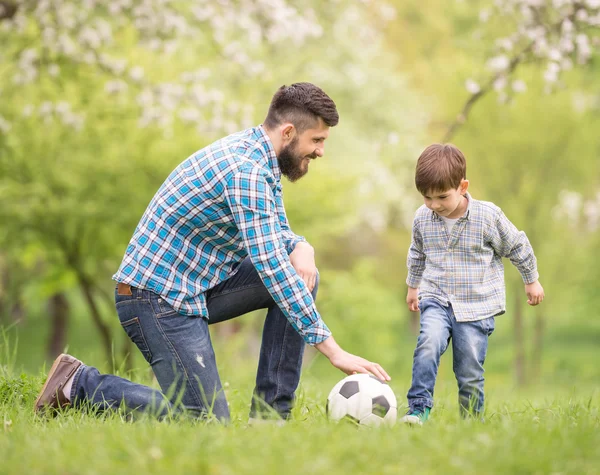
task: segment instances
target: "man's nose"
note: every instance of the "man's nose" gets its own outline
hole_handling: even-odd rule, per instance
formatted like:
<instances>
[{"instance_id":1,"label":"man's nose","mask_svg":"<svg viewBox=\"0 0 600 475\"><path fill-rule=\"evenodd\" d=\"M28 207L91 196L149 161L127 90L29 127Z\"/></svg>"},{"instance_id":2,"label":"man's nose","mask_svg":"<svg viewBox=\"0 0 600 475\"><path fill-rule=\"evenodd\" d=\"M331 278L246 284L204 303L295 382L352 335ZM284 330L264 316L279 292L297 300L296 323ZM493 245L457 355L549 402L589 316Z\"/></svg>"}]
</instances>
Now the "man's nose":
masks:
<instances>
[{"instance_id":1,"label":"man's nose","mask_svg":"<svg viewBox=\"0 0 600 475\"><path fill-rule=\"evenodd\" d=\"M321 147L317 147L314 152L314 154L318 156L318 157L322 157L324 154L324 148L322 145Z\"/></svg>"}]
</instances>

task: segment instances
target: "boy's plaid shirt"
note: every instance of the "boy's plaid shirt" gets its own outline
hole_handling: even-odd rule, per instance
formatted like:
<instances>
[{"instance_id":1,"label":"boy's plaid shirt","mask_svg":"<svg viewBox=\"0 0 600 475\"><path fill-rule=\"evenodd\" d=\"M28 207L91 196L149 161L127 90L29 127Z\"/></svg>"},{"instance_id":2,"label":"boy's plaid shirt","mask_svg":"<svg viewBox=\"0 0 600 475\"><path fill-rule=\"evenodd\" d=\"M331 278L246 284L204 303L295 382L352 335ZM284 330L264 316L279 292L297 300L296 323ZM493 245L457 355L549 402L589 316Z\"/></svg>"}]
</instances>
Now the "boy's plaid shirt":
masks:
<instances>
[{"instance_id":1,"label":"boy's plaid shirt","mask_svg":"<svg viewBox=\"0 0 600 475\"><path fill-rule=\"evenodd\" d=\"M140 221L128 246L120 268L112 279L140 288L150 290L161 296L182 314L209 317L204 292L234 275L239 264L249 256L265 285L290 322L309 344L317 344L329 337L330 332L317 311L311 294L290 263L288 255L303 238L294 234L289 227L283 204L281 174L272 144L263 127L259 126L228 136L197 152L178 166L165 181L151 201Z\"/></svg>"},{"instance_id":2,"label":"boy's plaid shirt","mask_svg":"<svg viewBox=\"0 0 600 475\"><path fill-rule=\"evenodd\" d=\"M533 250L525 233L518 230L506 217L500 208L492 203L475 200L467 193L469 203L467 213L455 223L449 236L444 221L434 212L423 205L417 211L413 222L412 239L407 258L408 272L407 283L409 287L419 288L419 299L432 298L439 300L445 305L451 303L457 321L473 321L504 313L506 304L505 297L504 270L501 257L509 258L519 271L525 284L538 280L537 264Z\"/></svg>"}]
</instances>

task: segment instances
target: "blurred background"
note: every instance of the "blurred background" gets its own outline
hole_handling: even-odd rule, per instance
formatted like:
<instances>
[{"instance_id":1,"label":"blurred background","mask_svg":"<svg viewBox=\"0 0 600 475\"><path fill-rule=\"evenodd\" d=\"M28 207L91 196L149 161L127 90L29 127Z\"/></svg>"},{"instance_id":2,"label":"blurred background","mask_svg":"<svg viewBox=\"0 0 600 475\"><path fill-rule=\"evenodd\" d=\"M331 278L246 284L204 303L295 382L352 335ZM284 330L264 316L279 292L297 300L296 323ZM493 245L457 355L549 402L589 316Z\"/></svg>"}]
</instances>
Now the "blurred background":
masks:
<instances>
[{"instance_id":1,"label":"blurred background","mask_svg":"<svg viewBox=\"0 0 600 475\"><path fill-rule=\"evenodd\" d=\"M306 80L321 86L337 103L341 118L326 144L326 154L298 184L284 184L286 208L293 229L314 245L322 280L316 304L343 348L384 364L401 401L409 385L419 317L406 308L406 257L413 214L422 201L413 184L415 162L423 148L432 142L451 141L465 152L472 196L497 203L519 228L525 230L535 250L546 298L541 307L528 308L520 275L506 262L507 313L498 318L486 361L488 390L554 394L561 392L589 394L600 387L600 69L600 0L364 0L360 1L278 0L0 0L0 322L4 344L0 363L36 375L64 349L91 365L145 381L150 379L149 368L120 328L113 303L113 276L136 225L151 198L171 170L192 153L226 134L261 123L274 92L281 85ZM257 312L211 328L221 374L229 390L251 392L264 313ZM341 375L309 347L305 356L305 384L325 394ZM455 394L451 357L443 357L438 390Z\"/></svg>"}]
</instances>

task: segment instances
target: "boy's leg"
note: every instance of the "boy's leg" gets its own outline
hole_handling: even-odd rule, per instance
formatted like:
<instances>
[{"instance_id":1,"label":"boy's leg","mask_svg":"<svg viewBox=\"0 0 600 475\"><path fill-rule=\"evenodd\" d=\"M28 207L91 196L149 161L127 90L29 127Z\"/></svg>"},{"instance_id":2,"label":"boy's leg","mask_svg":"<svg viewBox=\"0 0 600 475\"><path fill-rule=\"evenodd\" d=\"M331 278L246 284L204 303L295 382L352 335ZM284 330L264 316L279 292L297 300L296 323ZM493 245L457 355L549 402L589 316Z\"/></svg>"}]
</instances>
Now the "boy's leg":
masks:
<instances>
[{"instance_id":1,"label":"boy's leg","mask_svg":"<svg viewBox=\"0 0 600 475\"><path fill-rule=\"evenodd\" d=\"M251 407L250 417L268 417L273 411L286 420L290 415L300 377L303 353L305 344L302 338L292 326L273 300L260 278L250 259L245 259L240 265L238 272L230 279L209 290L207 296L210 324L218 323L261 308L268 308L264 327L254 395ZM311 294L316 298L318 283Z\"/></svg>"},{"instance_id":2,"label":"boy's leg","mask_svg":"<svg viewBox=\"0 0 600 475\"><path fill-rule=\"evenodd\" d=\"M417 411L421 412L426 408L432 408L434 388L441 355L446 351L451 335L451 322L449 316L450 309L433 299L426 299L419 303L420 313L420 332L413 360L412 383L408 395L409 412Z\"/></svg>"},{"instance_id":3,"label":"boy's leg","mask_svg":"<svg viewBox=\"0 0 600 475\"><path fill-rule=\"evenodd\" d=\"M472 322L457 322L453 315L453 366L458 385L459 395L459 403L461 415L465 416L469 414L479 415L483 411L484 401L484 371L483 367L487 352L488 338L492 333L495 325L494 317Z\"/></svg>"}]
</instances>

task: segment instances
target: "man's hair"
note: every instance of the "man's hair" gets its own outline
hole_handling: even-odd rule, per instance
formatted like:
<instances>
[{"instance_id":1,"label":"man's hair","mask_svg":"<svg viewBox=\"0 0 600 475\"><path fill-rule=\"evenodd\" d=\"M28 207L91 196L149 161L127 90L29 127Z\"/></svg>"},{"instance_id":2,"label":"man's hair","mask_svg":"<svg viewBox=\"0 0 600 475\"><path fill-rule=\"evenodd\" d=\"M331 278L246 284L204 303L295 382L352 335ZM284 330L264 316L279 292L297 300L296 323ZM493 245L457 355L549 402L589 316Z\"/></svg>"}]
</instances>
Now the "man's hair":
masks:
<instances>
[{"instance_id":1,"label":"man's hair","mask_svg":"<svg viewBox=\"0 0 600 475\"><path fill-rule=\"evenodd\" d=\"M323 90L311 83L302 82L286 86L281 86L273 97L264 124L266 128L272 129L286 122L291 122L300 134L308 129L316 127L319 117L329 128L337 125L339 118L335 103Z\"/></svg>"},{"instance_id":2,"label":"man's hair","mask_svg":"<svg viewBox=\"0 0 600 475\"><path fill-rule=\"evenodd\" d=\"M432 144L423 151L418 159L416 167L415 180L416 187L422 195L433 191L443 192L452 189L457 189L461 182L461 180L466 178L466 160L463 154L458 148L451 144Z\"/></svg>"}]
</instances>

